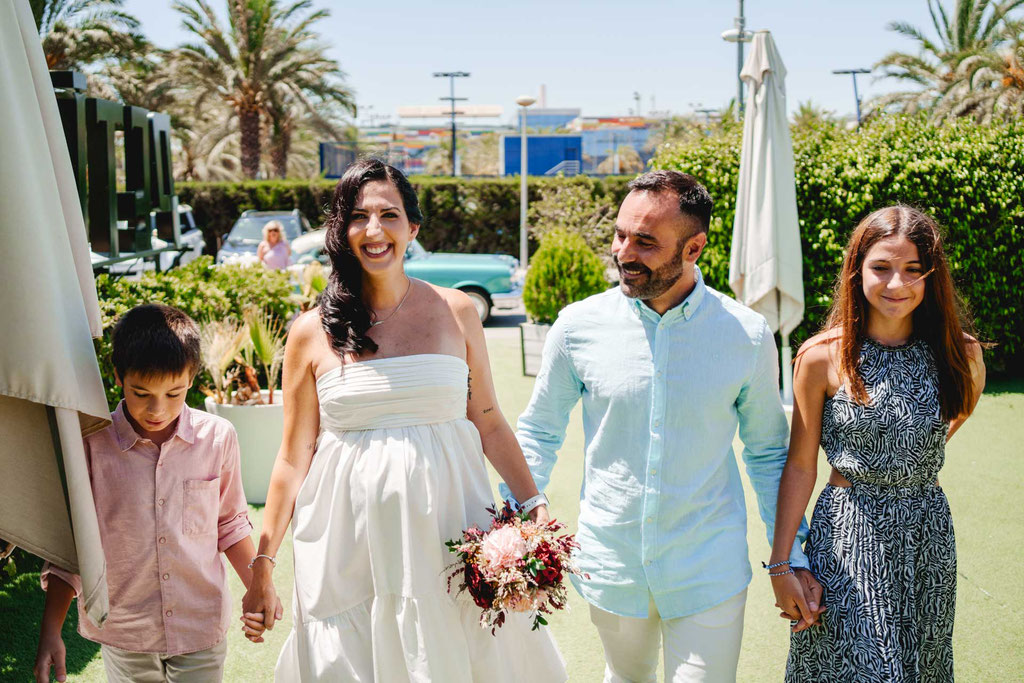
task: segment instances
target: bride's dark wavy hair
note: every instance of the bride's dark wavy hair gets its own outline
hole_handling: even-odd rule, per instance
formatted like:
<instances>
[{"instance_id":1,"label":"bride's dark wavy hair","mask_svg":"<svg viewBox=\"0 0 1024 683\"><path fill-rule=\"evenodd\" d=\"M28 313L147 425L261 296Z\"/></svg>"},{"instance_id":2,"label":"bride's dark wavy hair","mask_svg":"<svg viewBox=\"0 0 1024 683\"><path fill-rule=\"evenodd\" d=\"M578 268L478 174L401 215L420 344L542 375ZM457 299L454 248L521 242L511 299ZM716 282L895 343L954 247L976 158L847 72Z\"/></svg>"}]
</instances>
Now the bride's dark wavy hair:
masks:
<instances>
[{"instance_id":1,"label":"bride's dark wavy hair","mask_svg":"<svg viewBox=\"0 0 1024 683\"><path fill-rule=\"evenodd\" d=\"M378 350L377 344L366 334L371 325L371 313L362 298L362 267L350 244L347 233L355 203L360 190L366 183L382 180L390 182L399 192L409 224L422 225L423 219L415 190L401 171L377 159L365 159L349 167L335 188L330 211L326 221L325 250L331 261L331 271L328 284L321 297L319 307L321 322L333 350L342 358L346 354L358 355Z\"/></svg>"}]
</instances>

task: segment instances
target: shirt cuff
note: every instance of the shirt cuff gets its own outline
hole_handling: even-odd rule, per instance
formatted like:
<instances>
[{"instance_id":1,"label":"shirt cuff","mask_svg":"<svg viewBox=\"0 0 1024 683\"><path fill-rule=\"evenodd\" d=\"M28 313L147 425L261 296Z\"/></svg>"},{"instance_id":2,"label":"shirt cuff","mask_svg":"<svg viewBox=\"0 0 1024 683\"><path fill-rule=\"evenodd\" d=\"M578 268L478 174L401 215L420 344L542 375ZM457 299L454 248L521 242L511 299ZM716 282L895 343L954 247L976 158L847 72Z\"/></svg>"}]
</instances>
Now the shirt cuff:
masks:
<instances>
[{"instance_id":1,"label":"shirt cuff","mask_svg":"<svg viewBox=\"0 0 1024 683\"><path fill-rule=\"evenodd\" d=\"M790 555L789 560L790 567L793 569L809 569L809 561L802 548L800 540L796 539L794 542Z\"/></svg>"},{"instance_id":2,"label":"shirt cuff","mask_svg":"<svg viewBox=\"0 0 1024 683\"><path fill-rule=\"evenodd\" d=\"M219 529L218 552L223 552L237 543L249 537L254 527L251 523L246 512L242 512Z\"/></svg>"},{"instance_id":3,"label":"shirt cuff","mask_svg":"<svg viewBox=\"0 0 1024 683\"><path fill-rule=\"evenodd\" d=\"M80 576L64 569L46 562L44 565L40 575L40 580L41 586L44 591L48 590L50 575L55 576L62 580L73 588L76 598L80 597L82 593L82 582Z\"/></svg>"}]
</instances>

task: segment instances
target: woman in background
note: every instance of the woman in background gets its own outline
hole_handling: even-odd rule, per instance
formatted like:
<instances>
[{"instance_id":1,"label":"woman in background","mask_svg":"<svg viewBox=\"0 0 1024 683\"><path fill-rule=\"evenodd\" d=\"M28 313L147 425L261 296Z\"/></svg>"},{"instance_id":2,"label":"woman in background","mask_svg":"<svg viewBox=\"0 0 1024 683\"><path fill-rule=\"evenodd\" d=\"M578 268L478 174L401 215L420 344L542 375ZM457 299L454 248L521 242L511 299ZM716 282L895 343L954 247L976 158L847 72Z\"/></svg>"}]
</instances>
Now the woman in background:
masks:
<instances>
[{"instance_id":1,"label":"woman in background","mask_svg":"<svg viewBox=\"0 0 1024 683\"><path fill-rule=\"evenodd\" d=\"M270 220L262 228L263 239L260 243L257 250L257 256L263 265L268 268L281 270L287 268L290 263L291 250L284 233L282 222L275 220Z\"/></svg>"}]
</instances>

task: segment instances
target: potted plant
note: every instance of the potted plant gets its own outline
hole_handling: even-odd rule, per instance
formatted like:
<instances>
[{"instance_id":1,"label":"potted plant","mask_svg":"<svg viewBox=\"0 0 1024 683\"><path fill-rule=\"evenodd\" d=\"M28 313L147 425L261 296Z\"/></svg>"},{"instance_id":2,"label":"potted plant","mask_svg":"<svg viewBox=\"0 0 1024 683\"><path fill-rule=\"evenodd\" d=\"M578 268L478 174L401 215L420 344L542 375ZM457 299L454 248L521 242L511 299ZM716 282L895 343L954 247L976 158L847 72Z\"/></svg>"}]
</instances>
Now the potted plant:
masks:
<instances>
[{"instance_id":1,"label":"potted plant","mask_svg":"<svg viewBox=\"0 0 1024 683\"><path fill-rule=\"evenodd\" d=\"M545 338L551 325L565 306L603 291L609 287L604 275L604 265L579 233L556 229L549 232L543 238L539 248L530 261L523 288L523 301L529 322L521 324L522 362L524 375L535 376L539 370Z\"/></svg>"},{"instance_id":2,"label":"potted plant","mask_svg":"<svg viewBox=\"0 0 1024 683\"><path fill-rule=\"evenodd\" d=\"M223 417L232 423L237 433L241 459L242 479L247 501L252 504L264 504L270 477L283 434L283 396L281 390L275 393L284 353L285 332L283 323L267 311L251 308L245 312L244 322L240 323L231 319L206 323L201 327L203 365L212 377L213 386L206 390L205 408L208 412ZM265 390L259 385L257 368L261 369L266 382Z\"/></svg>"}]
</instances>

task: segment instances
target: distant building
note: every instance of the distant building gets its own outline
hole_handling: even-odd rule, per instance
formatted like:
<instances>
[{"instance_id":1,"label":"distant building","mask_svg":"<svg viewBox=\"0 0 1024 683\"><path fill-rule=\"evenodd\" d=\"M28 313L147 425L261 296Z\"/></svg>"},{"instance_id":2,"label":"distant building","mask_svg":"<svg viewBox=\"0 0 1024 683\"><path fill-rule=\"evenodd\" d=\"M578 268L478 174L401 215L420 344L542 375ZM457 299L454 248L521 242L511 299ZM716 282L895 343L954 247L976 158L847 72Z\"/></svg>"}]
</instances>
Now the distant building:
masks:
<instances>
[{"instance_id":1,"label":"distant building","mask_svg":"<svg viewBox=\"0 0 1024 683\"><path fill-rule=\"evenodd\" d=\"M654 154L651 135L663 125L663 120L640 117L581 117L568 124L568 129L579 133L582 138L582 156L583 174L630 173L635 172L637 168L627 168L623 158L627 156L632 160L632 167L638 162L643 168ZM620 163L615 163L616 156L620 158Z\"/></svg>"},{"instance_id":2,"label":"distant building","mask_svg":"<svg viewBox=\"0 0 1024 683\"><path fill-rule=\"evenodd\" d=\"M567 127L569 123L581 116L581 109L577 108L527 108L526 123L528 129L543 130L548 129L555 130ZM519 120L518 114L516 118L517 124Z\"/></svg>"}]
</instances>

